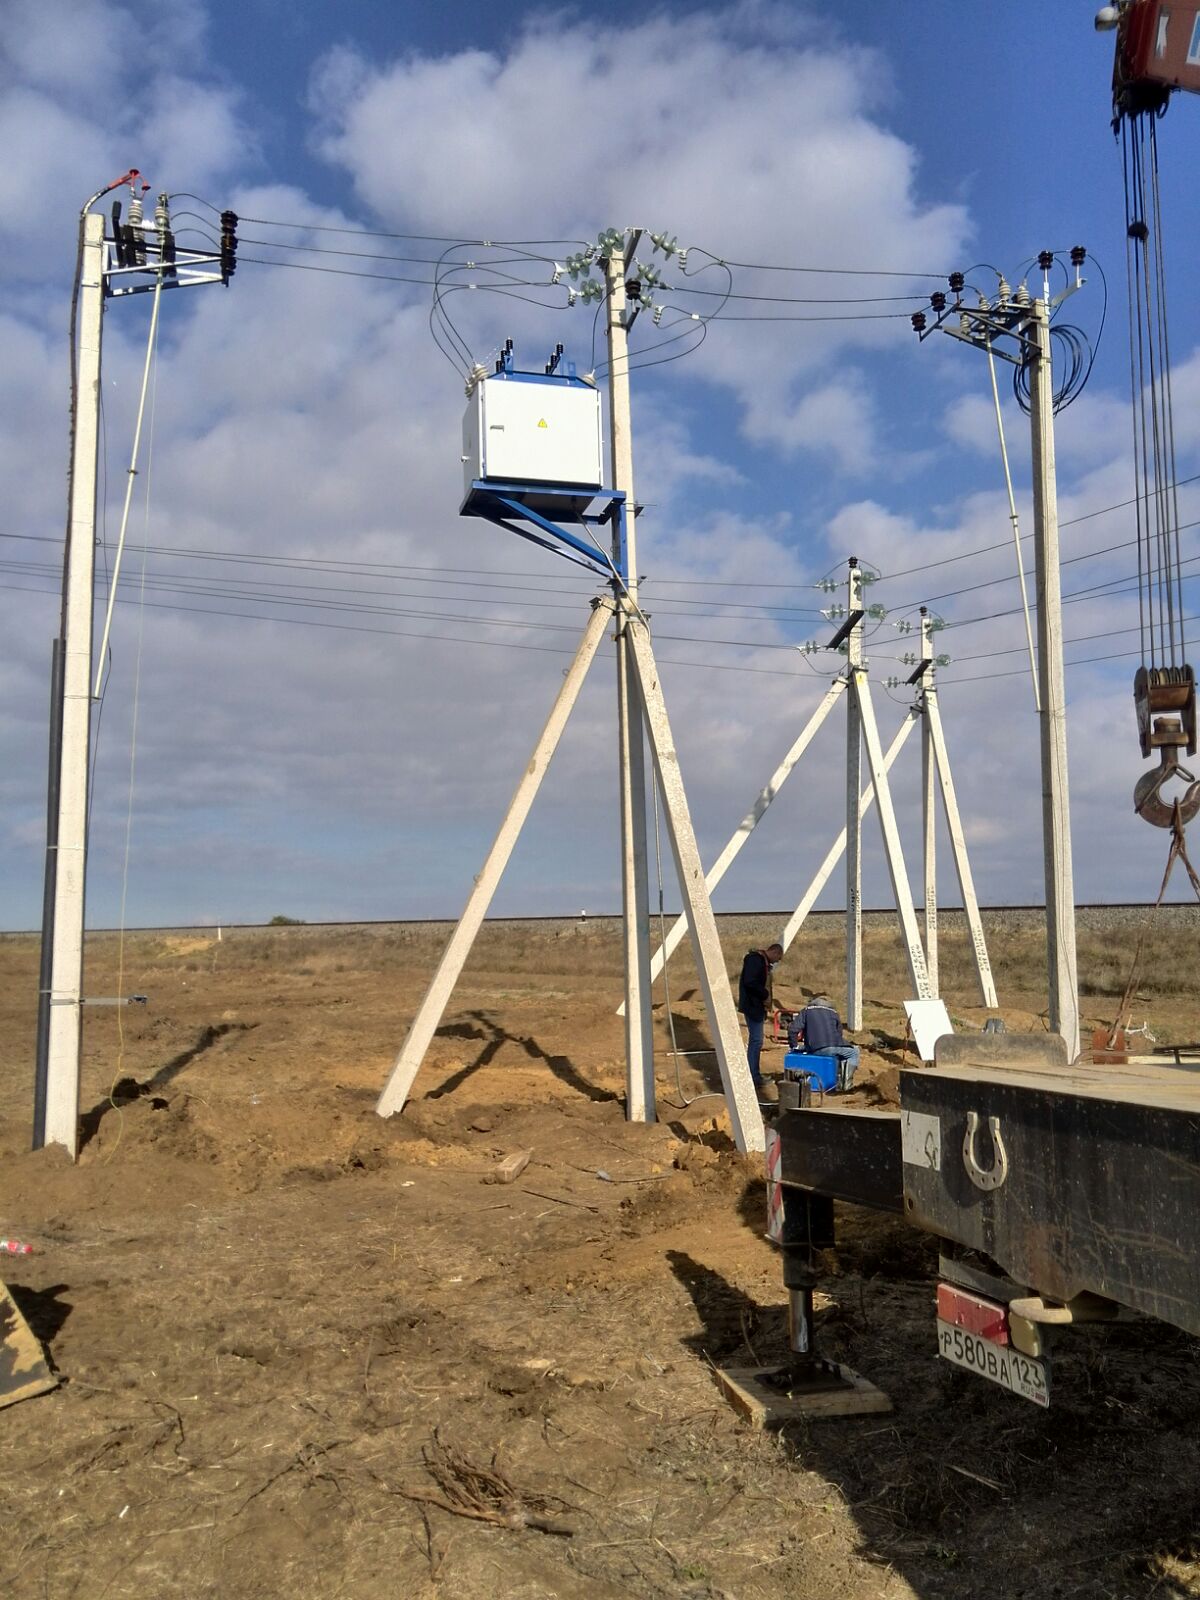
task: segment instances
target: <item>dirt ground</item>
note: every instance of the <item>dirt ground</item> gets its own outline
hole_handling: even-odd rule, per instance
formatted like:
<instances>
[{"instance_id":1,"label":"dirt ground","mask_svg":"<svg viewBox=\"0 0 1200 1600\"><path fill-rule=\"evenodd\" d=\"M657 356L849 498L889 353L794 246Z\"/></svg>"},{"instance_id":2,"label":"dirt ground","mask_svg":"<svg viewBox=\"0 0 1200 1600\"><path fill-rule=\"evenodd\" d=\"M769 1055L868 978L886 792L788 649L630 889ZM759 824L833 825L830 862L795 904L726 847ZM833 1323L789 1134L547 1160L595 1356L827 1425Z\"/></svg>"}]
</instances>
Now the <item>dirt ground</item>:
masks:
<instances>
[{"instance_id":1,"label":"dirt ground","mask_svg":"<svg viewBox=\"0 0 1200 1600\"><path fill-rule=\"evenodd\" d=\"M384 1122L372 1108L447 930L425 926L131 934L120 972L115 935L89 941L89 994L145 993L147 1005L87 1010L83 1150L75 1167L57 1150L28 1153L37 948L25 935L0 939L0 1229L37 1247L3 1272L63 1380L56 1392L0 1411L0 1594L16 1597L444 1597L683 1597L694 1600L1200 1595L1200 1372L1195 1341L1151 1324L1072 1334L1056 1355L1054 1407L1047 1413L942 1364L933 1353L933 1245L898 1222L847 1209L817 1318L823 1344L889 1393L894 1413L760 1434L718 1395L711 1365L783 1358L786 1308L777 1255L765 1241L762 1167L732 1149L719 1099L704 1099L706 1058L690 1055L677 1081L661 1003L658 1124L624 1123L619 948L612 922L489 925L402 1115ZM863 1105L890 1097L903 1047L903 970L891 928L869 925ZM1165 1041L1197 1037L1200 926L1181 921L1150 952L1144 1014ZM991 929L1008 1026L1039 1026L1040 940L1012 919ZM1109 923L1080 936L1088 1024L1113 1017L1134 933ZM837 984L840 927L824 919L806 931L778 975L784 1000ZM694 977L683 959L671 976L678 1049L708 1043ZM960 930L946 934L942 981L957 1020L978 1024ZM527 1147L533 1159L512 1186L486 1182L498 1158ZM731 969L747 945L775 928L726 924Z\"/></svg>"}]
</instances>

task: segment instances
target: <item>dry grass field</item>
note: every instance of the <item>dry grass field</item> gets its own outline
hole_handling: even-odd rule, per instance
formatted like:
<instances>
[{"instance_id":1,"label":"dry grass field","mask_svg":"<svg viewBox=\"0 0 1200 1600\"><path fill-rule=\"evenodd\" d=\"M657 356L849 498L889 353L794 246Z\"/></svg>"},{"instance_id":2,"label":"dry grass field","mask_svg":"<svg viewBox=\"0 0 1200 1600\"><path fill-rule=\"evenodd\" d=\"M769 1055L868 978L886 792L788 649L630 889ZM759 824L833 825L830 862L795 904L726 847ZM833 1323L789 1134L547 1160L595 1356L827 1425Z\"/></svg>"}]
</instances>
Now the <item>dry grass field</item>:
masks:
<instances>
[{"instance_id":1,"label":"dry grass field","mask_svg":"<svg viewBox=\"0 0 1200 1600\"><path fill-rule=\"evenodd\" d=\"M786 1306L777 1257L765 1241L761 1166L733 1151L719 1099L707 1097L703 1056L675 1071L659 992L659 1122L625 1124L616 925L603 921L488 925L402 1116L382 1122L372 1107L447 930L430 926L135 933L126 940L123 980L114 935L89 940L88 993L144 992L147 1006L87 1013L84 1148L74 1168L56 1150L28 1153L37 949L32 937L0 938L0 1231L31 1239L37 1253L5 1268L11 1286L63 1378L58 1391L0 1412L0 1593L24 1600L271 1597L777 1600L1000 1596L1178 1597L1200 1594L1200 1374L1193 1340L1150 1324L1073 1334L1056 1361L1054 1405L1048 1414L944 1366L933 1354L932 1244L899 1223L848 1210L818 1313L823 1342L891 1395L895 1413L763 1436L742 1423L717 1395L711 1364L783 1356ZM1200 923L1172 912L1151 933L1137 1011L1165 1044L1200 1035ZM862 1104L888 1102L904 1049L900 944L890 923L868 923ZM1036 919L1003 912L988 923L998 985L1009 1028L1042 1027L1043 949ZM1127 975L1137 919L1114 911L1082 923L1081 974L1088 1027L1111 1020ZM840 986L840 924L813 920L778 974L782 1000ZM943 989L961 1026L981 1024L961 927L944 923ZM683 958L671 967L671 1006L681 1051L708 1043L694 974ZM728 963L776 931L773 920L725 919ZM486 1182L499 1157L528 1147L533 1159L512 1186Z\"/></svg>"}]
</instances>

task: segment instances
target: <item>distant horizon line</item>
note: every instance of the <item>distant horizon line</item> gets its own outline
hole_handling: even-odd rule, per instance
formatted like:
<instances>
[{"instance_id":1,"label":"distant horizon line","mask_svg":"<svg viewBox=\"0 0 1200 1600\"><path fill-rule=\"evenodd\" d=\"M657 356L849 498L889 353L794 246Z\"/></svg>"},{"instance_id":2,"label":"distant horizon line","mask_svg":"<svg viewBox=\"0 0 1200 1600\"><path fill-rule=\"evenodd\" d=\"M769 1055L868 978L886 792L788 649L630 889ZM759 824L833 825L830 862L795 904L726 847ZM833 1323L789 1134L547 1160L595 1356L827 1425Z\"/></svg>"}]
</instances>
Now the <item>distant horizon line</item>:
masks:
<instances>
[{"instance_id":1,"label":"distant horizon line","mask_svg":"<svg viewBox=\"0 0 1200 1600\"><path fill-rule=\"evenodd\" d=\"M126 926L125 933L174 932L211 932L219 929L259 931L292 927L317 928L452 925L459 919L453 916L395 917L374 918L308 919L296 917L283 921L204 923L175 922ZM485 923L621 921L621 911L591 911L586 909L572 913L515 914L485 918ZM1095 911L1149 911L1147 902L1113 902L1076 903L1076 913ZM788 919L792 911L713 910L718 920L735 918ZM981 913L1012 912L1046 912L1044 903L1000 903L980 906ZM1192 908L1200 912L1200 902L1182 899L1162 902L1162 911ZM40 927L0 929L0 937L38 936ZM846 916L845 908L824 908L808 912L809 919ZM863 916L896 916L895 906L862 907ZM958 904L938 904L938 914L962 916L965 908ZM87 927L86 934L121 933L118 926ZM673 921L683 914L681 910L665 913ZM914 909L923 913L923 905L918 901ZM657 921L657 913L651 913L651 921Z\"/></svg>"}]
</instances>

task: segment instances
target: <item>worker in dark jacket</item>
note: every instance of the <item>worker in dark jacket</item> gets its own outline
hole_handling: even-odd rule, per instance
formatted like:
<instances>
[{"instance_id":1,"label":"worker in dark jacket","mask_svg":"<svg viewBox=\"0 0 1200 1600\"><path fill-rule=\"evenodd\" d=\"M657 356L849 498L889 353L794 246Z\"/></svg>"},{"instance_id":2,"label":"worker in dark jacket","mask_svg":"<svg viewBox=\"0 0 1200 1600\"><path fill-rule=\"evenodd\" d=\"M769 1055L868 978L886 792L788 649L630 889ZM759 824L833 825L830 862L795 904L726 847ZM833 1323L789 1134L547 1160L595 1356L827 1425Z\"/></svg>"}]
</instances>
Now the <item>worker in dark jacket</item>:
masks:
<instances>
[{"instance_id":1,"label":"worker in dark jacket","mask_svg":"<svg viewBox=\"0 0 1200 1600\"><path fill-rule=\"evenodd\" d=\"M795 1014L788 1030L789 1050L837 1057L844 1065L838 1076L841 1088L848 1088L859 1063L859 1047L845 1043L840 1016L826 996L818 994L799 1012Z\"/></svg>"},{"instance_id":2,"label":"worker in dark jacket","mask_svg":"<svg viewBox=\"0 0 1200 1600\"><path fill-rule=\"evenodd\" d=\"M784 954L781 944L773 943L764 949L748 951L744 959L739 980L738 1009L745 1019L748 1033L747 1058L756 1091L762 1091L763 1085L760 1069L760 1061L765 1022L771 1001L771 977L774 969Z\"/></svg>"}]
</instances>

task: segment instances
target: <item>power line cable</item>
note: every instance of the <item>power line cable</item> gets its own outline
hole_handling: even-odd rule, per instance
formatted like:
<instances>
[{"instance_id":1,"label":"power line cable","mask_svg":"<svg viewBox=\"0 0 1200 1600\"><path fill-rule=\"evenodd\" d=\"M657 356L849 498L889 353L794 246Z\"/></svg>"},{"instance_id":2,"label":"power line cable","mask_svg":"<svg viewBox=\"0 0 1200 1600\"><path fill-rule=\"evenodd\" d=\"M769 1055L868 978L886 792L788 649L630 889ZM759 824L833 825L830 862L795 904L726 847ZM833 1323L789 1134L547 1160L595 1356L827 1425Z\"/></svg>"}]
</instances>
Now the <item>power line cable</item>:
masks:
<instances>
[{"instance_id":1,"label":"power line cable","mask_svg":"<svg viewBox=\"0 0 1200 1600\"><path fill-rule=\"evenodd\" d=\"M421 640L425 642L547 653L569 658L572 651L510 640L488 640L475 634L465 637L439 633L382 628L361 624L327 622L309 618L267 616L262 614L118 597L117 604L138 604L175 613L212 616L229 620L271 623ZM797 671L707 660L691 661L659 656L660 664L710 671L747 673L797 678ZM744 648L786 650L798 656L799 662L817 672L808 657L789 645L765 645L758 641L714 641L686 636L657 635L672 642L740 644ZM958 684L1025 675L1025 667L960 676L952 671L947 681L945 668L940 680ZM1068 668L1136 657L1140 651L1114 652L1065 662ZM55 588L32 588L0 581L0 590L54 597ZM896 658L872 656L875 660ZM818 676L836 676L836 671ZM1066 640L1067 645L1081 640Z\"/></svg>"},{"instance_id":2,"label":"power line cable","mask_svg":"<svg viewBox=\"0 0 1200 1600\"><path fill-rule=\"evenodd\" d=\"M694 247L688 254L706 255L712 264L748 270L752 270L838 276L873 277L894 277L908 279L935 279L939 282L945 278L946 273L914 272L874 268L869 269L787 264L771 264L739 261L714 255L701 247Z\"/></svg>"},{"instance_id":3,"label":"power line cable","mask_svg":"<svg viewBox=\"0 0 1200 1600\"><path fill-rule=\"evenodd\" d=\"M220 583L224 587L255 594L260 598L286 600L297 590L325 595L351 594L382 598L405 598L413 600L449 601L472 606L492 604L500 590L523 596L520 603L541 610L576 611L575 607L556 601L540 601L527 598L528 586L467 584L463 586L489 589L486 596L428 594L418 591L302 583L238 579L222 574L207 578L155 569L147 573L148 581L186 585L201 592L197 586ZM769 622L786 622L797 616L816 617L823 615L818 608L772 607L734 601L724 606L716 600L703 603L721 608L714 610L697 609L701 603L665 598L655 603L659 615ZM0 559L0 569L36 576L56 574L58 568L48 563ZM549 589L540 591L580 598L581 590ZM420 580L448 586L453 580ZM263 591L276 591L275 595Z\"/></svg>"},{"instance_id":4,"label":"power line cable","mask_svg":"<svg viewBox=\"0 0 1200 1600\"><path fill-rule=\"evenodd\" d=\"M318 232L469 246L490 247L530 247L539 245L570 244L585 247L589 241L565 238L537 240L493 240L480 238L440 236L313 223L309 221L295 222L246 216L241 216L238 221L254 225L287 228L304 232ZM202 197L188 191L177 191L170 196L172 201L178 198L193 199L219 216L223 208Z\"/></svg>"}]
</instances>

